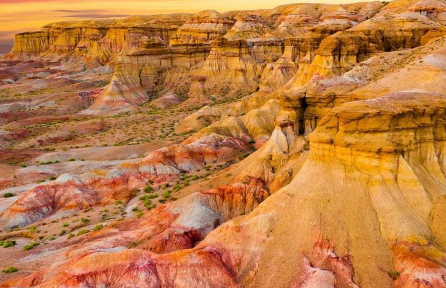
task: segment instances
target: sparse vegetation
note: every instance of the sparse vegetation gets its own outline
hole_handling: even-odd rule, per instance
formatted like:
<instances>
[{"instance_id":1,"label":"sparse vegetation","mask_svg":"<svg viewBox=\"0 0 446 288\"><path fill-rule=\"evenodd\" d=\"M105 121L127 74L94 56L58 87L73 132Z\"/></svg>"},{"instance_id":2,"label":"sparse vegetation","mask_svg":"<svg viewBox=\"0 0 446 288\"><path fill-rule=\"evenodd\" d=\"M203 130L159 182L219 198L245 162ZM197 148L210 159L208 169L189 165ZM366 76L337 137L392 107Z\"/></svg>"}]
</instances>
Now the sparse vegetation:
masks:
<instances>
[{"instance_id":1,"label":"sparse vegetation","mask_svg":"<svg viewBox=\"0 0 446 288\"><path fill-rule=\"evenodd\" d=\"M78 236L89 233L91 231L88 229L80 229L77 233L76 235Z\"/></svg>"},{"instance_id":2,"label":"sparse vegetation","mask_svg":"<svg viewBox=\"0 0 446 288\"><path fill-rule=\"evenodd\" d=\"M38 242L32 242L34 243L26 244L23 248L24 251L30 250L34 248L39 245L41 244Z\"/></svg>"},{"instance_id":3,"label":"sparse vegetation","mask_svg":"<svg viewBox=\"0 0 446 288\"><path fill-rule=\"evenodd\" d=\"M7 274L14 273L18 271L19 271L19 269L13 266L11 266L3 270L2 271L2 272Z\"/></svg>"},{"instance_id":4,"label":"sparse vegetation","mask_svg":"<svg viewBox=\"0 0 446 288\"><path fill-rule=\"evenodd\" d=\"M10 240L8 241L0 241L0 246L2 246L4 248L9 248L15 246L17 244L15 240Z\"/></svg>"},{"instance_id":5,"label":"sparse vegetation","mask_svg":"<svg viewBox=\"0 0 446 288\"><path fill-rule=\"evenodd\" d=\"M93 231L97 231L103 229L104 227L104 225L102 224L97 224L93 229Z\"/></svg>"}]
</instances>

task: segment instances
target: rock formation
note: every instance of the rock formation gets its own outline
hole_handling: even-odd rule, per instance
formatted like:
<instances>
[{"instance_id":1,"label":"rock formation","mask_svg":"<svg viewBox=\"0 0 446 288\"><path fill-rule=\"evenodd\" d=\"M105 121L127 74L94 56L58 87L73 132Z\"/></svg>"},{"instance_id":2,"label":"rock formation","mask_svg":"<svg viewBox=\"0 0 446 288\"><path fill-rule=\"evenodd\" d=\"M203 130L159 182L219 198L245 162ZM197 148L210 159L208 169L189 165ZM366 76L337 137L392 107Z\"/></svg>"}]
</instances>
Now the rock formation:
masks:
<instances>
[{"instance_id":1,"label":"rock formation","mask_svg":"<svg viewBox=\"0 0 446 288\"><path fill-rule=\"evenodd\" d=\"M94 117L105 123L105 119L122 117L125 125L145 125L144 121L157 122L168 112L170 123L150 127L170 131L173 141L129 159L83 165L79 170L59 175L48 182L29 184L17 176L44 168L11 171L11 178L0 202L0 240L23 235L43 244L31 250L6 250L5 263L17 263L25 272L0 279L4 287L166 287L283 287L296 288L327 287L440 288L446 286L446 71L445 2L437 0L396 0L387 4L378 2L337 5L315 4L290 4L271 9L220 13L210 9L193 15L184 14L136 17L121 20L89 21L51 24L39 32L17 34L13 51L5 57L19 62L39 58L68 63L74 59L83 59L87 69L104 64L115 68L108 87L91 89L95 102L86 109L77 111L76 117ZM96 208L99 219L86 229L60 232L58 238L37 238L35 230L45 229L52 224L73 219ZM36 121L32 119L5 126L4 135L21 123ZM5 107L13 114L26 104ZM37 79L24 77L15 87ZM28 66L15 71L36 69ZM105 117L110 112L122 114Z\"/></svg>"}]
</instances>

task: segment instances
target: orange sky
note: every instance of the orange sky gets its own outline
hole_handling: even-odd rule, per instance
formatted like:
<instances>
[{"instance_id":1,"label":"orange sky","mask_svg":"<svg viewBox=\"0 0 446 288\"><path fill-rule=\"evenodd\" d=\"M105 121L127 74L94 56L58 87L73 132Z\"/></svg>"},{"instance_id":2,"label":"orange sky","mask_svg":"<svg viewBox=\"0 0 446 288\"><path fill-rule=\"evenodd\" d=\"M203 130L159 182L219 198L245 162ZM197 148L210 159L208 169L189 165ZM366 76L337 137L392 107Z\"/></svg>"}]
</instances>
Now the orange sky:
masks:
<instances>
[{"instance_id":1,"label":"orange sky","mask_svg":"<svg viewBox=\"0 0 446 288\"><path fill-rule=\"evenodd\" d=\"M110 18L124 17L127 15L141 15L180 12L196 12L207 9L213 9L221 11L268 8L272 8L282 4L295 3L299 1L287 0L199 0L194 1L184 0L129 0L125 1L111 0L10 0L0 0L0 44L4 48L11 45L14 34L18 32L37 30L44 25L52 22L68 20L111 17ZM358 0L307 0L303 2L341 3L358 2Z\"/></svg>"}]
</instances>

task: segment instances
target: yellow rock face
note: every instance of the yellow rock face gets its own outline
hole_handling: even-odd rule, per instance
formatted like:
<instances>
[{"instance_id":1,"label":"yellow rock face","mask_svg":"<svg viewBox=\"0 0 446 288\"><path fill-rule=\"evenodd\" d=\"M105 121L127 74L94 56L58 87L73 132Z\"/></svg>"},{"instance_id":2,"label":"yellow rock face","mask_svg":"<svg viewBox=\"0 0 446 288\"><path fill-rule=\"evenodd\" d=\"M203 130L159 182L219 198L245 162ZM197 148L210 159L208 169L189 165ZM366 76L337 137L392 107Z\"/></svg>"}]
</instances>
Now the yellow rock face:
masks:
<instances>
[{"instance_id":1,"label":"yellow rock face","mask_svg":"<svg viewBox=\"0 0 446 288\"><path fill-rule=\"evenodd\" d=\"M48 32L42 31L36 32L30 32L20 33L15 36L14 44L12 51L16 54L21 55L25 58L30 55L33 55L46 50L49 48L48 37Z\"/></svg>"},{"instance_id":2,"label":"yellow rock face","mask_svg":"<svg viewBox=\"0 0 446 288\"><path fill-rule=\"evenodd\" d=\"M420 45L422 37L430 31L439 29L445 31L443 26L437 23L417 14L404 15L396 14L382 16L378 16L363 22L343 32L339 32L323 40L314 57L309 56L309 61L300 67L298 75L295 80L295 86L302 86L307 83L314 76L318 76L329 78L343 73L351 69L355 65L380 52L391 51L402 49L414 48Z\"/></svg>"},{"instance_id":3,"label":"yellow rock face","mask_svg":"<svg viewBox=\"0 0 446 288\"><path fill-rule=\"evenodd\" d=\"M73 21L59 22L44 26L42 32L34 32L17 34L14 46L9 56L14 58L35 57L37 56L52 59L65 59L69 57L77 57L84 58L87 62L96 61L100 64L104 64L114 61L116 57L126 45L132 45L132 43L125 43L127 38L146 36L156 36L168 41L169 37L176 32L177 27L184 23L188 17L187 15L177 15L173 14L166 17L166 15L159 15L144 17L132 17L122 20L80 21Z\"/></svg>"},{"instance_id":4,"label":"yellow rock face","mask_svg":"<svg viewBox=\"0 0 446 288\"><path fill-rule=\"evenodd\" d=\"M314 132L309 136L310 150L292 158L288 151L299 148L297 142L290 147L287 129L276 128L269 141L264 147L245 160L248 175L259 173L265 177L271 177L271 167L281 167L282 172L291 173L291 183L273 194L250 214L243 218L232 221L208 237L200 246L218 245L244 253L239 267L245 267L251 274L242 273L241 284L247 287L289 287L293 282L308 278L304 263L306 257L314 265L322 265L335 277L366 287L393 287L392 271L397 271L400 277L396 284L410 287L414 283L436 278L434 287L441 287L441 278L444 274L443 261L446 240L444 233L439 227L446 215L444 209L440 212L438 208L445 199L445 135L446 99L443 95L416 93L389 94L378 99L350 102L333 109L323 118ZM342 276L335 266L325 266L314 249L321 241L329 241L334 248L330 257L348 256L347 266L354 267L354 274ZM321 285L331 282L324 277L312 280ZM244 244L233 246L242 237ZM248 264L252 261L260 263L254 267ZM294 169L279 161L294 165ZM285 180L284 174L279 174L280 180ZM270 156L262 161L268 152ZM293 271L286 274L282 271Z\"/></svg>"},{"instance_id":5,"label":"yellow rock face","mask_svg":"<svg viewBox=\"0 0 446 288\"><path fill-rule=\"evenodd\" d=\"M178 29L176 34L170 38L170 45L209 44L211 40L224 35L234 24L234 19L228 15L222 14L214 10L207 10L198 13L193 16L185 23L180 27Z\"/></svg>"}]
</instances>

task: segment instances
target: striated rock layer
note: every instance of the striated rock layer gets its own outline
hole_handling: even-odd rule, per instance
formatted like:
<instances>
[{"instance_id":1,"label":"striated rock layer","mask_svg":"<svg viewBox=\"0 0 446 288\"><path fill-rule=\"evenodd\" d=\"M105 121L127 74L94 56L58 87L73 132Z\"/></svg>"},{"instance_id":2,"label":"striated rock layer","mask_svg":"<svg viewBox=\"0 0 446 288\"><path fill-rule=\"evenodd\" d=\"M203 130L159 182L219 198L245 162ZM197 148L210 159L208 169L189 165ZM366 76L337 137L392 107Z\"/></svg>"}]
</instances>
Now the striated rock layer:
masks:
<instances>
[{"instance_id":1,"label":"striated rock layer","mask_svg":"<svg viewBox=\"0 0 446 288\"><path fill-rule=\"evenodd\" d=\"M167 287L188 287L198 285L213 287L312 287L334 287L339 284L348 287L390 287L394 281L396 287L412 287L418 283L427 283L425 287L445 287L445 241L442 224L445 217L444 210L435 208L445 203L445 187L446 99L443 95L410 92L388 95L378 99L351 102L335 108L323 118L310 137L310 154L292 182L265 200L249 214L220 225L194 248L165 254L155 254L137 249L109 252L105 248L121 246L122 240L112 241L117 229L123 233L120 227L132 227L129 222L102 232L105 236L93 246L83 244L80 251L72 250L61 263L42 269L17 283L27 287L53 287L62 283L68 287L91 285L154 287L161 283ZM164 214L167 207L172 211L185 206L178 202L153 211L148 219L149 223L158 219L180 223ZM210 195L228 192L235 197L239 194L228 187L214 191ZM225 204L225 200L216 206L218 211L228 211ZM175 243L188 243L176 237ZM196 214L186 209L189 218ZM200 221L217 219L207 216ZM193 203L190 197L182 200Z\"/></svg>"}]
</instances>

